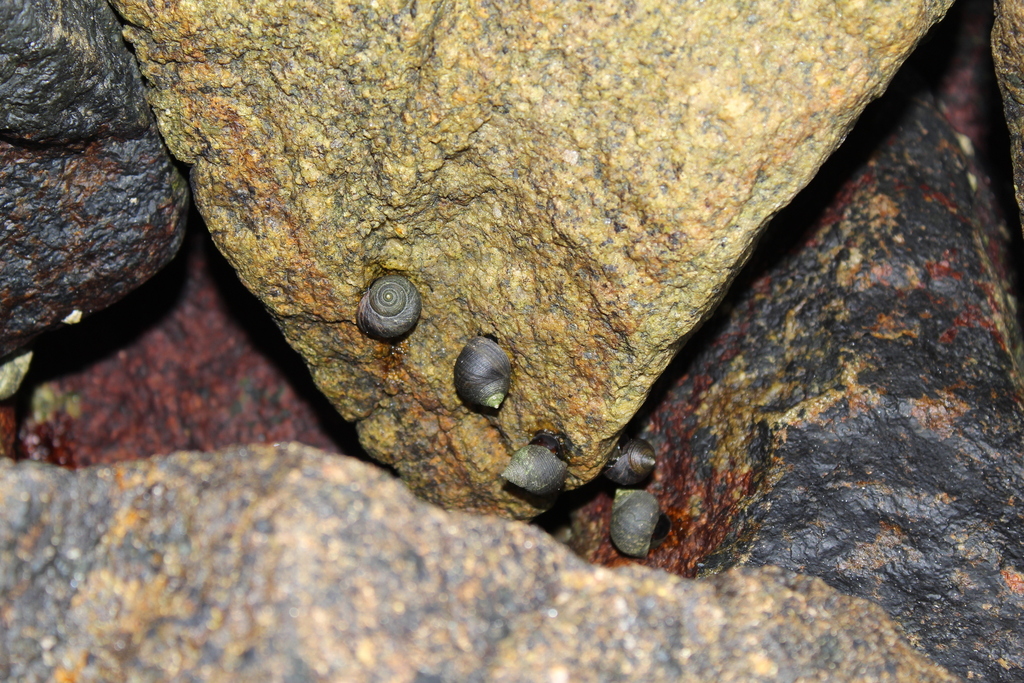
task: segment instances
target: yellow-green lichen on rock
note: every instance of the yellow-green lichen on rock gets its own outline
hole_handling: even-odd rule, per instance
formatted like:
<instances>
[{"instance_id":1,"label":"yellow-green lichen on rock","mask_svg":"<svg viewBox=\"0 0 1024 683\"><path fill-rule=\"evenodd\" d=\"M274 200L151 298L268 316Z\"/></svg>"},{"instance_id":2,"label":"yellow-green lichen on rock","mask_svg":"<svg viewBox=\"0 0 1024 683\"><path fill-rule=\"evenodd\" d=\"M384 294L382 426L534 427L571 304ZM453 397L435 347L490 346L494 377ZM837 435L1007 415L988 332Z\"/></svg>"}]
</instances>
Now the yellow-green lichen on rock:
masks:
<instances>
[{"instance_id":1,"label":"yellow-green lichen on rock","mask_svg":"<svg viewBox=\"0 0 1024 683\"><path fill-rule=\"evenodd\" d=\"M747 257L765 221L803 187L949 2L945 0L891 2L765 1L534 2L257 0L115 0L152 88L149 96L172 152L190 164L197 203L217 243L247 286L263 300L339 412L357 422L362 443L372 455L393 466L417 493L441 504L528 518L545 505L511 492L499 477L511 454L541 428L563 433L569 442L569 488L596 476L622 430L679 346L710 312ZM420 290L424 306L418 327L395 345L368 338L355 325L356 307L366 287L385 272L406 275ZM451 370L464 343L476 335L492 335L509 354L513 370L510 394L498 411L474 409L459 401Z\"/></svg>"}]
</instances>

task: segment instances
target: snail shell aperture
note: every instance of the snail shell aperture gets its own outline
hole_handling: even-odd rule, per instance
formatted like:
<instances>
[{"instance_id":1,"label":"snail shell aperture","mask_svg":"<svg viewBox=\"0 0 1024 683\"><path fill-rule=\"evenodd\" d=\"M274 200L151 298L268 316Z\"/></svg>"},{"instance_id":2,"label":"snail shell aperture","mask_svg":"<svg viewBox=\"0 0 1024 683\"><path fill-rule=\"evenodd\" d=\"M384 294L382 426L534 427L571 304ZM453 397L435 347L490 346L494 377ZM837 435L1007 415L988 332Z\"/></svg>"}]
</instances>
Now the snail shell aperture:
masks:
<instances>
[{"instance_id":1,"label":"snail shell aperture","mask_svg":"<svg viewBox=\"0 0 1024 683\"><path fill-rule=\"evenodd\" d=\"M510 384L511 366L508 356L495 342L486 337L478 336L470 340L459 354L454 367L454 380L456 391L461 398L469 403L495 408L499 407L508 392Z\"/></svg>"},{"instance_id":2,"label":"snail shell aperture","mask_svg":"<svg viewBox=\"0 0 1024 683\"><path fill-rule=\"evenodd\" d=\"M397 275L386 275L374 281L360 301L357 312L357 322L361 330L367 335L381 339L392 339L400 336L411 330L418 320L421 310L421 298L416 288L407 278Z\"/></svg>"},{"instance_id":3,"label":"snail shell aperture","mask_svg":"<svg viewBox=\"0 0 1024 683\"><path fill-rule=\"evenodd\" d=\"M637 438L630 440L623 445L618 456L604 472L605 476L612 481L621 485L632 485L644 480L653 470L656 463L654 447L644 439Z\"/></svg>"},{"instance_id":4,"label":"snail shell aperture","mask_svg":"<svg viewBox=\"0 0 1024 683\"><path fill-rule=\"evenodd\" d=\"M533 439L528 443L535 445L545 447L557 456L561 454L562 446L561 441L559 437L551 432L542 431L535 434Z\"/></svg>"},{"instance_id":5,"label":"snail shell aperture","mask_svg":"<svg viewBox=\"0 0 1024 683\"><path fill-rule=\"evenodd\" d=\"M650 551L661 545L672 531L672 524L671 519L664 513L660 513L652 535L650 546Z\"/></svg>"},{"instance_id":6,"label":"snail shell aperture","mask_svg":"<svg viewBox=\"0 0 1024 683\"><path fill-rule=\"evenodd\" d=\"M546 447L531 444L517 450L501 476L509 482L533 494L541 496L553 493L560 489L566 477L567 465Z\"/></svg>"},{"instance_id":7,"label":"snail shell aperture","mask_svg":"<svg viewBox=\"0 0 1024 683\"><path fill-rule=\"evenodd\" d=\"M621 489L616 492L612 508L610 534L612 542L619 551L626 555L645 558L651 546L652 537L661 515L659 504L654 495L646 491L633 489Z\"/></svg>"}]
</instances>

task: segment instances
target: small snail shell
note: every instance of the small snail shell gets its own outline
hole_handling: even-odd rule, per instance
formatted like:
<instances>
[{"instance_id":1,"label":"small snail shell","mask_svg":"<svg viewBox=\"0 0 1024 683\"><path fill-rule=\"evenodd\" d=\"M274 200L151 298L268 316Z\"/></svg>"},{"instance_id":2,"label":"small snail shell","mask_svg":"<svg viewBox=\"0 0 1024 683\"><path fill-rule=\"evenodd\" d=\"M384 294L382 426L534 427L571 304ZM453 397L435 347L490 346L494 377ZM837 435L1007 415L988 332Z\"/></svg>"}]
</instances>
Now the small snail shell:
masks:
<instances>
[{"instance_id":1,"label":"small snail shell","mask_svg":"<svg viewBox=\"0 0 1024 683\"><path fill-rule=\"evenodd\" d=\"M411 330L418 320L421 310L421 298L415 286L407 278L397 275L386 275L375 280L361 299L357 311L357 322L361 330L367 335L382 339L392 339L400 336Z\"/></svg>"},{"instance_id":2,"label":"small snail shell","mask_svg":"<svg viewBox=\"0 0 1024 683\"><path fill-rule=\"evenodd\" d=\"M633 489L620 489L616 493L612 509L610 534L612 542L618 550L624 554L636 557L646 557L651 545L652 537L659 520L660 510L658 502L654 495L646 491Z\"/></svg>"},{"instance_id":3,"label":"small snail shell","mask_svg":"<svg viewBox=\"0 0 1024 683\"><path fill-rule=\"evenodd\" d=\"M517 450L501 476L507 481L536 495L542 496L553 493L560 489L565 480L567 469L567 465L545 447L531 444Z\"/></svg>"},{"instance_id":4,"label":"small snail shell","mask_svg":"<svg viewBox=\"0 0 1024 683\"><path fill-rule=\"evenodd\" d=\"M545 447L557 456L561 454L562 446L560 438L556 435L546 431L542 431L535 434L529 443L535 445Z\"/></svg>"},{"instance_id":5,"label":"small snail shell","mask_svg":"<svg viewBox=\"0 0 1024 683\"><path fill-rule=\"evenodd\" d=\"M470 340L459 354L454 367L454 383L458 395L467 402L498 409L509 389L511 369L509 358L495 342L486 337L479 336Z\"/></svg>"},{"instance_id":6,"label":"small snail shell","mask_svg":"<svg viewBox=\"0 0 1024 683\"><path fill-rule=\"evenodd\" d=\"M632 485L644 480L653 470L656 463L654 447L644 439L636 438L628 441L620 450L620 454L604 472L605 476L612 481L621 485Z\"/></svg>"}]
</instances>

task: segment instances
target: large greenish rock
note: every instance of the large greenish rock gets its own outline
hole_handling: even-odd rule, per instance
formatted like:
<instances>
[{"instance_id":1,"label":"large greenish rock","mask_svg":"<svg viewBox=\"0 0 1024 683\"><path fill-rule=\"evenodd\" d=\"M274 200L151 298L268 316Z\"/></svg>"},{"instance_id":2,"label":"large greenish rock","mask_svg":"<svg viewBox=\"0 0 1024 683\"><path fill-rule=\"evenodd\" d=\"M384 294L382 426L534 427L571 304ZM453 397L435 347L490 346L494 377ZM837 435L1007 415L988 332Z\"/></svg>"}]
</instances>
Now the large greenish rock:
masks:
<instances>
[{"instance_id":1,"label":"large greenish rock","mask_svg":"<svg viewBox=\"0 0 1024 683\"><path fill-rule=\"evenodd\" d=\"M678 681L744 683L779 681L951 683L957 679L912 650L878 606L839 594L821 581L776 569L740 570L695 582L639 567L614 570L590 566L539 529L519 522L445 511L418 500L379 468L295 444L174 455L109 468L65 469L0 461L0 679L20 682L223 681L438 681Z\"/></svg>"},{"instance_id":2,"label":"large greenish rock","mask_svg":"<svg viewBox=\"0 0 1024 683\"><path fill-rule=\"evenodd\" d=\"M418 494L443 504L528 518L551 503L518 495L499 478L512 453L543 428L563 433L568 444L569 489L595 476L653 382L691 332L706 318L751 250L764 223L804 185L950 2L711 1L622 3L498 2L254 2L114 0L152 86L150 99L171 150L192 166L195 199L218 245L306 359L319 386L346 418L358 421L362 443L373 456L393 466ZM366 286L383 273L404 273L423 294L423 316L408 338L393 344L367 338L355 325L356 306ZM474 410L460 402L452 383L452 364L469 337L491 334L512 357L512 390L498 412Z\"/></svg>"}]
</instances>

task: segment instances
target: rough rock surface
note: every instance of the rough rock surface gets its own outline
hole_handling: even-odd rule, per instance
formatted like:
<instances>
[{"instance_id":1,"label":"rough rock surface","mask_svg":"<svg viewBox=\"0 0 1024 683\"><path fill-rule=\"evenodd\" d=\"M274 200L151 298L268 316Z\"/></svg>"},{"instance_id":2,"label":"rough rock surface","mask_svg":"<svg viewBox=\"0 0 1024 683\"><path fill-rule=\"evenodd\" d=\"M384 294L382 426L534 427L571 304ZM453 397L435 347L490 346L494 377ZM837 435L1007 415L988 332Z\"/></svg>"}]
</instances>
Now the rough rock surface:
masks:
<instances>
[{"instance_id":1,"label":"rough rock surface","mask_svg":"<svg viewBox=\"0 0 1024 683\"><path fill-rule=\"evenodd\" d=\"M446 512L415 499L402 484L372 466L298 445L242 447L214 453L182 453L159 459L72 472L30 463L0 462L0 627L0 675L15 681L236 680L455 681L776 681L780 680L950 682L957 680L912 650L878 606L838 594L818 580L776 570L739 570L696 583L642 568L614 570L589 566L538 529L516 522Z\"/></svg>"},{"instance_id":2,"label":"rough rock surface","mask_svg":"<svg viewBox=\"0 0 1024 683\"><path fill-rule=\"evenodd\" d=\"M834 200L793 250L765 261L723 315L711 321L697 353L644 425L643 435L658 447L661 463L650 487L676 524L671 538L648 558L648 564L690 576L740 564L772 564L819 576L841 591L873 599L898 621L911 641L956 674L992 681L1019 681L1024 672L1024 387L1020 373L1021 335L1007 282L988 256L1007 247L1005 227L979 224L980 208L955 133L928 102L916 99L901 113L898 100L872 113L887 131L886 143L834 193L826 176L811 187ZM604 536L610 499L602 495L579 514L577 548L592 560L609 563L616 555ZM803 203L780 215L775 238L801 226ZM858 138L851 151L874 146L870 139Z\"/></svg>"},{"instance_id":3,"label":"rough rock surface","mask_svg":"<svg viewBox=\"0 0 1024 683\"><path fill-rule=\"evenodd\" d=\"M108 306L151 276L175 254L182 236L187 189L164 148L146 104L138 69L121 38L119 25L109 6L100 0L0 0L0 133L0 357L23 346L41 332Z\"/></svg>"},{"instance_id":4,"label":"rough rock surface","mask_svg":"<svg viewBox=\"0 0 1024 683\"><path fill-rule=\"evenodd\" d=\"M240 285L197 219L176 259L160 273L119 302L78 325L49 334L36 342L34 367L22 392L22 420L18 433L18 456L73 467L114 462L183 450L213 450L234 444L291 441L352 454L359 452L355 434L316 389L302 363L257 300Z\"/></svg>"},{"instance_id":5,"label":"rough rock surface","mask_svg":"<svg viewBox=\"0 0 1024 683\"><path fill-rule=\"evenodd\" d=\"M197 202L221 250L276 317L289 340L307 359L319 386L347 419L358 420L362 443L372 455L393 466L419 494L445 505L530 517L551 502L524 499L504 487L499 476L511 454L541 428L562 432L569 442L570 488L596 475L620 432L687 335L708 315L749 253L763 223L805 184L932 23L947 9L946 0L838 4L823 0L787 3L716 1L574 4L544 1L343 3L267 0L245 3L115 0L153 89L149 96L173 153L190 164ZM512 390L499 412L476 411L458 401L451 369L464 342L480 333L494 336L513 358ZM407 275L424 296L420 325L396 345L368 339L355 326L355 309L365 287L386 271Z\"/></svg>"},{"instance_id":6,"label":"rough rock surface","mask_svg":"<svg viewBox=\"0 0 1024 683\"><path fill-rule=\"evenodd\" d=\"M996 5L996 17L992 33L992 52L1003 100L1003 105L1011 142L1011 153L1014 169L1014 187L1022 218L1020 223L1024 224L1024 3L1020 0L997 0Z\"/></svg>"}]
</instances>

